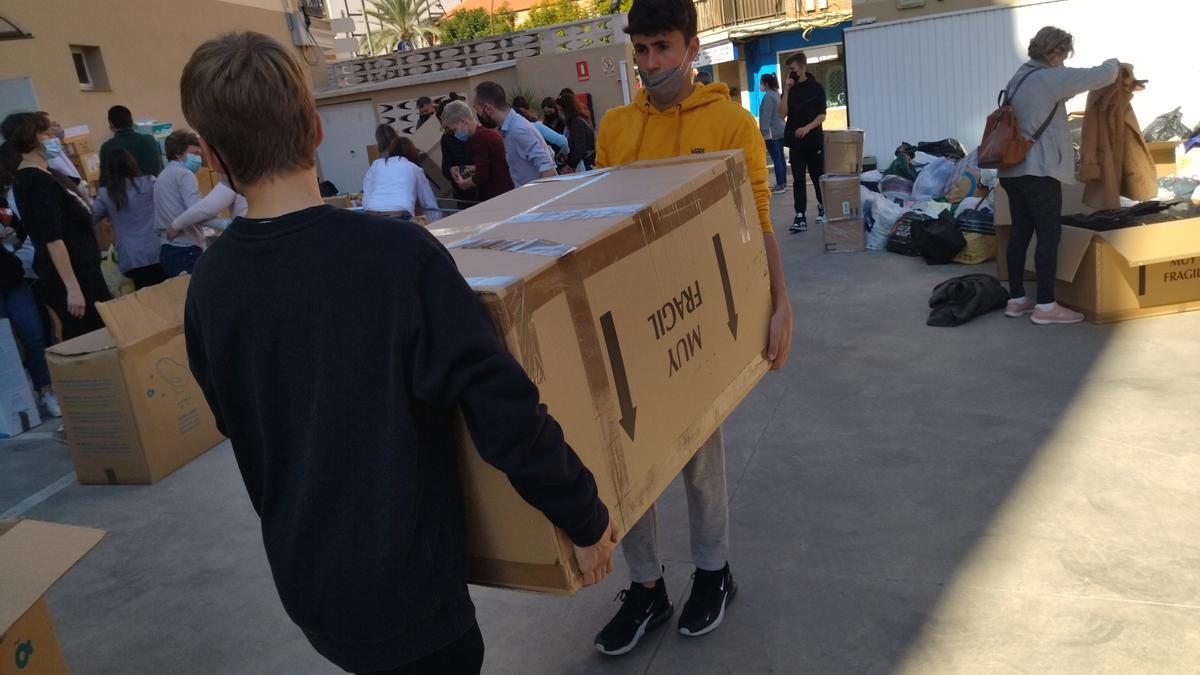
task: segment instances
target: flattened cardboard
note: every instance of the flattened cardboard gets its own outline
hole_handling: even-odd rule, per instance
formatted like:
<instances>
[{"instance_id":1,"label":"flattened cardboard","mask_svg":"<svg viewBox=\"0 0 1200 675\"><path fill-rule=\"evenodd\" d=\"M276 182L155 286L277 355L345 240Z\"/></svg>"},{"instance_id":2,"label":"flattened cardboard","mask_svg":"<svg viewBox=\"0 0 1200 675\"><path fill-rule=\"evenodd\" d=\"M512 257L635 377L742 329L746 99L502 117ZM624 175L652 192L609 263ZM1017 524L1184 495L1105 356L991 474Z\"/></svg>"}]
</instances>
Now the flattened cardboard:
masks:
<instances>
[{"instance_id":1,"label":"flattened cardboard","mask_svg":"<svg viewBox=\"0 0 1200 675\"><path fill-rule=\"evenodd\" d=\"M96 306L107 327L47 349L47 356L62 411L69 446L80 483L141 484L154 483L222 441L213 416L188 367L183 329L183 305L189 280L185 275Z\"/></svg>"},{"instance_id":2,"label":"flattened cardboard","mask_svg":"<svg viewBox=\"0 0 1200 675\"><path fill-rule=\"evenodd\" d=\"M841 176L825 174L821 177L820 182L824 207L827 218L831 219L862 218L860 180L858 176Z\"/></svg>"},{"instance_id":3,"label":"flattened cardboard","mask_svg":"<svg viewBox=\"0 0 1200 675\"><path fill-rule=\"evenodd\" d=\"M102 530L31 520L0 521L0 675L36 673L65 673L66 670L44 597L49 588L97 544L105 534Z\"/></svg>"},{"instance_id":4,"label":"flattened cardboard","mask_svg":"<svg viewBox=\"0 0 1200 675\"><path fill-rule=\"evenodd\" d=\"M832 175L857 175L863 172L863 152L865 140L865 132L860 129L846 129L844 130L827 130L823 131L824 139L825 173Z\"/></svg>"},{"instance_id":5,"label":"flattened cardboard","mask_svg":"<svg viewBox=\"0 0 1200 675\"><path fill-rule=\"evenodd\" d=\"M865 230L864 221L860 218L840 218L827 220L823 226L823 237L826 252L835 253L844 253L865 251Z\"/></svg>"},{"instance_id":6,"label":"flattened cardboard","mask_svg":"<svg viewBox=\"0 0 1200 675\"><path fill-rule=\"evenodd\" d=\"M431 231L445 243L491 317L507 348L527 371L573 447L596 477L599 493L622 532L630 528L768 369L763 356L770 310L769 280L764 249L741 152L640 163L610 170L538 181L441 221ZM471 582L480 584L571 594L580 587L570 541L516 494L505 476L480 459L463 431L459 465L467 506Z\"/></svg>"},{"instance_id":7,"label":"flattened cardboard","mask_svg":"<svg viewBox=\"0 0 1200 675\"><path fill-rule=\"evenodd\" d=\"M40 413L27 377L9 319L0 319L0 438L12 438L41 424Z\"/></svg>"},{"instance_id":8,"label":"flattened cardboard","mask_svg":"<svg viewBox=\"0 0 1200 675\"><path fill-rule=\"evenodd\" d=\"M1103 323L1200 309L1200 217L1100 232L1063 224L1058 252L1055 292L1056 300L1081 312L1092 322ZM1082 203L1080 186L1064 186L1063 213L1087 212ZM996 198L997 224L1002 217L1010 223L1007 197L1001 189ZM1035 269L1036 236L1028 249L1025 266L1028 277ZM997 244L1006 246L1011 225L997 225ZM998 255L998 270L1005 272L1002 257Z\"/></svg>"}]
</instances>

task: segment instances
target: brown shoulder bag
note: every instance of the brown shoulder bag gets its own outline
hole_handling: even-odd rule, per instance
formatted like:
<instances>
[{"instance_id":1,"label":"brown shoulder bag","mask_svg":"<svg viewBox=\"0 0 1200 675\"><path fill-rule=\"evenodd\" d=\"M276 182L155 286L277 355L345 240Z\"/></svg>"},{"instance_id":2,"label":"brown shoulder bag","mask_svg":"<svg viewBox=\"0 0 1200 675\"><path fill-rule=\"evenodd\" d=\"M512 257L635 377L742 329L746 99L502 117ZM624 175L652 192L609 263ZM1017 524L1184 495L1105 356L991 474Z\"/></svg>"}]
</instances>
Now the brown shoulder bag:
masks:
<instances>
[{"instance_id":1,"label":"brown shoulder bag","mask_svg":"<svg viewBox=\"0 0 1200 675\"><path fill-rule=\"evenodd\" d=\"M1016 115L1011 103L1013 98L1026 79L1041 68L1036 68L1027 73L1017 82L1011 94L1005 89L998 94L998 108L988 116L982 141L978 149L978 163L981 168L1008 168L1021 163L1025 158L1029 150L1043 134L1050 124L1059 104L1053 107L1046 119L1031 139L1026 139L1021 132Z\"/></svg>"}]
</instances>

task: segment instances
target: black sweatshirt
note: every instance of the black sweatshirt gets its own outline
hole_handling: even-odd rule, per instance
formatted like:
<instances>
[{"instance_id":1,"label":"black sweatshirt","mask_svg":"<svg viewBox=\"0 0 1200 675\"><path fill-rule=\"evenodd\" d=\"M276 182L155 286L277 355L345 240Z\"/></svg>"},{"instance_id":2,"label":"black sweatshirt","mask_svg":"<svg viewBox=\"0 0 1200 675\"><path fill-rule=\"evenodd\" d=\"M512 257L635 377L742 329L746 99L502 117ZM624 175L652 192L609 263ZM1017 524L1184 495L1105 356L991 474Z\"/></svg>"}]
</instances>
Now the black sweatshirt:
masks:
<instances>
[{"instance_id":1,"label":"black sweatshirt","mask_svg":"<svg viewBox=\"0 0 1200 675\"><path fill-rule=\"evenodd\" d=\"M465 579L464 507L456 468L454 423L459 405L481 456L507 474L519 493L580 545L595 544L607 528L608 518L591 474L565 442L560 428L540 403L536 387L498 341L490 321L445 249L421 227L320 205L272 220L237 219L197 263L187 299L185 329L190 365L214 413L220 430L229 437L252 504L260 517L266 553L283 606L319 652L344 669L361 672L392 669L433 652L463 635L475 622Z\"/></svg>"},{"instance_id":2,"label":"black sweatshirt","mask_svg":"<svg viewBox=\"0 0 1200 675\"><path fill-rule=\"evenodd\" d=\"M819 125L802 139L795 138L795 130L809 124L827 111L826 91L811 73L806 73L806 78L795 83L788 92L788 112L785 131L785 139L789 145L793 146L819 149L823 147L823 127Z\"/></svg>"}]
</instances>

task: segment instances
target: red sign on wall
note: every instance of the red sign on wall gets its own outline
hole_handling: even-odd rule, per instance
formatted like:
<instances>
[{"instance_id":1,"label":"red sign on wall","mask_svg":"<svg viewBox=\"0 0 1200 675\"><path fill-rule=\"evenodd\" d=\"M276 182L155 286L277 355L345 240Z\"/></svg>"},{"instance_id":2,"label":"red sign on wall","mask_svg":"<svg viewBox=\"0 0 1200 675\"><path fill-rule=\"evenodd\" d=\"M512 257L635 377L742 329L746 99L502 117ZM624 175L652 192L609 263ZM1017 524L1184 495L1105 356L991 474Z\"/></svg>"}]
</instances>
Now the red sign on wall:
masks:
<instances>
[{"instance_id":1,"label":"red sign on wall","mask_svg":"<svg viewBox=\"0 0 1200 675\"><path fill-rule=\"evenodd\" d=\"M580 61L576 63L576 69L578 81L582 82L590 79L589 69L587 61Z\"/></svg>"}]
</instances>

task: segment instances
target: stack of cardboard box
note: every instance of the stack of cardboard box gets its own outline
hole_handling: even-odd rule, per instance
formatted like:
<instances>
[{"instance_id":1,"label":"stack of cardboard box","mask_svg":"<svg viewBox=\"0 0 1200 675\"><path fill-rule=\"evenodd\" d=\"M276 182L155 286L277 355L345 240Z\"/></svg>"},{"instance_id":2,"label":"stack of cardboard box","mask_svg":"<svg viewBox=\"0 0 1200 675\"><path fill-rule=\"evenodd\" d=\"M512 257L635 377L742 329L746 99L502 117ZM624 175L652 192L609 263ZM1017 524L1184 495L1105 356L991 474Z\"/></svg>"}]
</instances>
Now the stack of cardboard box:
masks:
<instances>
[{"instance_id":1,"label":"stack of cardboard box","mask_svg":"<svg viewBox=\"0 0 1200 675\"><path fill-rule=\"evenodd\" d=\"M64 152L75 166L81 177L90 183L96 183L100 176L100 158L98 152L99 146L92 143L89 129L85 124L65 129L63 142Z\"/></svg>"},{"instance_id":2,"label":"stack of cardboard box","mask_svg":"<svg viewBox=\"0 0 1200 675\"><path fill-rule=\"evenodd\" d=\"M854 252L865 250L865 235L860 190L864 141L864 131L855 129L824 131L825 175L821 176L820 184L826 215L824 230L825 248L827 252Z\"/></svg>"}]
</instances>

